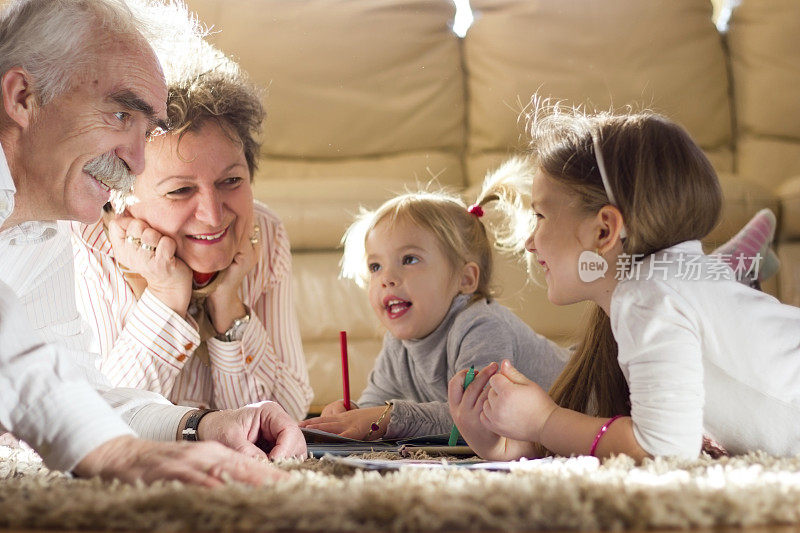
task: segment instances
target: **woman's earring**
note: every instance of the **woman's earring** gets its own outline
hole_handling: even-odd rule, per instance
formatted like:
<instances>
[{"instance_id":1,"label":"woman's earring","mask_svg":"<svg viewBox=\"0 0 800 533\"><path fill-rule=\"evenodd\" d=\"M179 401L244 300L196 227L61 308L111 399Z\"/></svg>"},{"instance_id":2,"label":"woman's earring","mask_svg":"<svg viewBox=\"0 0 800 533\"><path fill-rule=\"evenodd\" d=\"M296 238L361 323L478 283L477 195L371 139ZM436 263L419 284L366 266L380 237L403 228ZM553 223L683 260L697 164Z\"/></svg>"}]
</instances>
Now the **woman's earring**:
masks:
<instances>
[{"instance_id":1,"label":"woman's earring","mask_svg":"<svg viewBox=\"0 0 800 533\"><path fill-rule=\"evenodd\" d=\"M254 246L259 243L260 239L260 228L258 225L254 225L253 230L249 238L250 242Z\"/></svg>"}]
</instances>

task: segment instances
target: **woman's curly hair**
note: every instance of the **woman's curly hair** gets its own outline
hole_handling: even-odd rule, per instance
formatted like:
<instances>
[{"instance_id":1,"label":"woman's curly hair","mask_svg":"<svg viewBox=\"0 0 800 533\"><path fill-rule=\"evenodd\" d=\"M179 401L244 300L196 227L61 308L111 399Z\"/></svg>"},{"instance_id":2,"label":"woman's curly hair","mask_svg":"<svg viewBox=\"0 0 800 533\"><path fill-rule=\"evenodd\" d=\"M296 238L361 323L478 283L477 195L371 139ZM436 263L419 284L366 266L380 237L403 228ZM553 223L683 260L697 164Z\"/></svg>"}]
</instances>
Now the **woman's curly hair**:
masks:
<instances>
[{"instance_id":1,"label":"woman's curly hair","mask_svg":"<svg viewBox=\"0 0 800 533\"><path fill-rule=\"evenodd\" d=\"M182 72L167 73L168 95L167 114L170 134L179 135L179 140L188 132L198 131L208 120L216 120L224 132L236 143L241 143L252 179L257 168L260 145L259 135L265 114L258 89L249 83L246 75L235 62L227 58L211 45L204 45L200 51L207 58L198 60L196 65L184 68Z\"/></svg>"}]
</instances>

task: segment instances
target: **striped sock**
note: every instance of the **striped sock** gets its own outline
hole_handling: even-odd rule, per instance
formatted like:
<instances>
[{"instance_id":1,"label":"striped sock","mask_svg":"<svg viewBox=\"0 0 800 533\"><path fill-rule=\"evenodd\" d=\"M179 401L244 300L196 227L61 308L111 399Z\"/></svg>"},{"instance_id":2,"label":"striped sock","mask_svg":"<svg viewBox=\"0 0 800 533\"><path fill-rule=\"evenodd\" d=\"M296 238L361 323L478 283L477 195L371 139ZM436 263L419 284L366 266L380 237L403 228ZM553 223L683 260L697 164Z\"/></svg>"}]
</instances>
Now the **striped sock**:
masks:
<instances>
[{"instance_id":1,"label":"striped sock","mask_svg":"<svg viewBox=\"0 0 800 533\"><path fill-rule=\"evenodd\" d=\"M752 281L762 281L772 276L777 272L779 265L777 257L770 247L774 237L776 226L776 217L770 209L762 209L730 240L712 252L712 255L719 255L734 271L738 279L746 284ZM759 263L753 266L753 263L758 257Z\"/></svg>"}]
</instances>

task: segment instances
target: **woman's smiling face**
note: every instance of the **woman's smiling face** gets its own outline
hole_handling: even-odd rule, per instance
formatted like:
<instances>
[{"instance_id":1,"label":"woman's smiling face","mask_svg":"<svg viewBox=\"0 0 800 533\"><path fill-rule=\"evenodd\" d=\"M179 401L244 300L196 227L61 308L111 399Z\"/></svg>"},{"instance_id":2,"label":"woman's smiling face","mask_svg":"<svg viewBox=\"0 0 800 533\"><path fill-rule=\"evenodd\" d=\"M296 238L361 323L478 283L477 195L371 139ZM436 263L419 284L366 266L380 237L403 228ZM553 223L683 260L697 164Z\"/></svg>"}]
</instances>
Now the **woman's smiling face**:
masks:
<instances>
[{"instance_id":1,"label":"woman's smiling face","mask_svg":"<svg viewBox=\"0 0 800 533\"><path fill-rule=\"evenodd\" d=\"M253 199L249 170L241 144L232 141L216 121L209 120L196 131L187 133L179 140L178 135L167 134L156 137L146 146L146 171L137 178L133 193L139 201L128 208L132 216L142 220L161 233L174 239L177 245L176 254L195 272L214 272L227 268L232 262L242 240L249 238L252 229Z\"/></svg>"}]
</instances>

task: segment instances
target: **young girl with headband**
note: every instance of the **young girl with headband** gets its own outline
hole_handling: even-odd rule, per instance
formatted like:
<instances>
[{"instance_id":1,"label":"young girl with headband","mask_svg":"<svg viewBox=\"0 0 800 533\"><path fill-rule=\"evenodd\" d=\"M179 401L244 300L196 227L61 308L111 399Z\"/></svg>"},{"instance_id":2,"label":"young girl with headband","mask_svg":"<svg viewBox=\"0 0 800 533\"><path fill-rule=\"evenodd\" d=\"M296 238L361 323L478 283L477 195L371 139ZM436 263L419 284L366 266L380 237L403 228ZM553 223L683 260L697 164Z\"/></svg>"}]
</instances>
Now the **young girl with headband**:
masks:
<instances>
[{"instance_id":1,"label":"young girl with headband","mask_svg":"<svg viewBox=\"0 0 800 533\"><path fill-rule=\"evenodd\" d=\"M446 433L453 427L447 401L447 382L458 370L483 367L501 354L519 366L521 372L540 386L547 388L564 367L565 351L534 332L508 309L495 301L491 290L492 248L482 219L484 207L502 195L483 195L469 208L458 198L442 192L416 192L402 195L386 202L375 211L364 211L345 234L342 275L367 286L370 304L387 332L367 385L355 408L347 411L341 399L326 406L321 417L301 422L301 426L319 429L359 439L395 438ZM518 171L507 168L510 174L519 175Z\"/></svg>"},{"instance_id":2,"label":"young girl with headband","mask_svg":"<svg viewBox=\"0 0 800 533\"><path fill-rule=\"evenodd\" d=\"M800 453L800 310L736 281L733 269L718 257L703 254L699 240L707 235L718 221L723 200L718 179L706 156L683 129L662 116L644 113L621 116L560 113L557 105L548 116L534 118L532 206L537 220L526 246L544 270L549 300L560 306L586 300L596 304L583 340L549 393L520 374L509 361L487 366L462 393L463 372L455 375L449 385L450 412L468 443L482 456L496 460L540 455L545 449L558 455L589 454L601 457L623 453L638 460L650 456L698 457L705 433L732 453L761 450L778 456Z\"/></svg>"}]
</instances>

